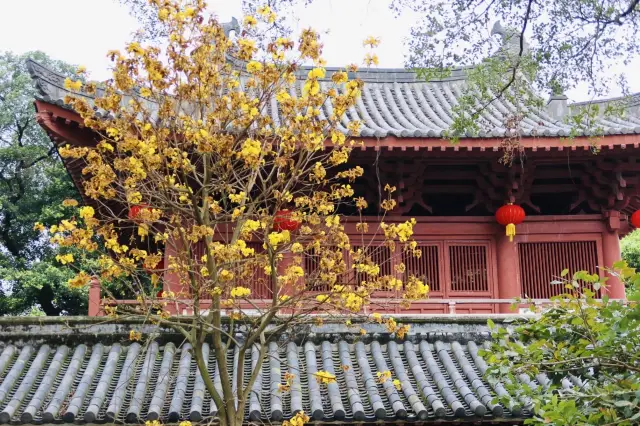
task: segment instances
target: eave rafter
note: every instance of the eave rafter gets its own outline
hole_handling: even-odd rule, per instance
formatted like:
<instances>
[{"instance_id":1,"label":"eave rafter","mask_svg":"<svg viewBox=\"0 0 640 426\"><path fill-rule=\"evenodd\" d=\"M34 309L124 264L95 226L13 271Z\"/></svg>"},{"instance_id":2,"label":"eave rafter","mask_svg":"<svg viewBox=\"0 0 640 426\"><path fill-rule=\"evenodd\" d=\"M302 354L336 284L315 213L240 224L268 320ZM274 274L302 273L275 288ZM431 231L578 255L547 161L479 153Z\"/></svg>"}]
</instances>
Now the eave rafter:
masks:
<instances>
[{"instance_id":1,"label":"eave rafter","mask_svg":"<svg viewBox=\"0 0 640 426\"><path fill-rule=\"evenodd\" d=\"M580 186L578 196L571 206L571 212L575 211L583 202L587 203L592 210L603 212L612 211L618 211L623 212L627 210L630 204L640 193L640 164L635 157L629 156L623 159L618 158L614 159L598 158L592 161L585 162L582 168L582 175L578 181Z\"/></svg>"}]
</instances>

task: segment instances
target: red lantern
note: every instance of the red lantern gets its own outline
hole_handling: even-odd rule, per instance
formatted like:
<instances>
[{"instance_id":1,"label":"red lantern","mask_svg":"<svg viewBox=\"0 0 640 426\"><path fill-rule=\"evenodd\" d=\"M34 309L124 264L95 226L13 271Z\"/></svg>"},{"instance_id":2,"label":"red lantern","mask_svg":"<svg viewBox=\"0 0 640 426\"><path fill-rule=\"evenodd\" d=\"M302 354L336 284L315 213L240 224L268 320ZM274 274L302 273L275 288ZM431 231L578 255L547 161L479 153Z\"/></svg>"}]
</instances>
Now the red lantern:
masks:
<instances>
[{"instance_id":1,"label":"red lantern","mask_svg":"<svg viewBox=\"0 0 640 426\"><path fill-rule=\"evenodd\" d=\"M273 224L274 230L279 232L284 230L289 231L294 231L298 229L300 225L300 222L292 218L292 212L286 209L282 209L284 210L277 211L275 215Z\"/></svg>"},{"instance_id":2,"label":"red lantern","mask_svg":"<svg viewBox=\"0 0 640 426\"><path fill-rule=\"evenodd\" d=\"M142 210L146 209L151 210L149 206L145 204L138 204L140 205L135 205L131 207L128 214L128 218L131 220L136 221L137 216L139 215Z\"/></svg>"},{"instance_id":3,"label":"red lantern","mask_svg":"<svg viewBox=\"0 0 640 426\"><path fill-rule=\"evenodd\" d=\"M495 215L497 222L502 225L506 227L506 234L511 242L513 241L513 238L516 234L516 230L515 226L523 222L525 218L525 212L523 208L517 205L510 203L503 206L498 209Z\"/></svg>"},{"instance_id":4,"label":"red lantern","mask_svg":"<svg viewBox=\"0 0 640 426\"><path fill-rule=\"evenodd\" d=\"M634 212L631 217L631 221L632 225L636 228L640 228L640 210L638 210Z\"/></svg>"}]
</instances>

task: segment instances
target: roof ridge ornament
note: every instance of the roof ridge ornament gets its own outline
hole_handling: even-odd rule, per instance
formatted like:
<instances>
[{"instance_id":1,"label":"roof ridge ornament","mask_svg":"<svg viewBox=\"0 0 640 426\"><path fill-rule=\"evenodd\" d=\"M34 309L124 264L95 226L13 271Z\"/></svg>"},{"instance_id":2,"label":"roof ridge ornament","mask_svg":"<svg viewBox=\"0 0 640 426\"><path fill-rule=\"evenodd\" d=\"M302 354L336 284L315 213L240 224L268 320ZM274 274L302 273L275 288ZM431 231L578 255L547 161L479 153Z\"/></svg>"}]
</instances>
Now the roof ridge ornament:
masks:
<instances>
[{"instance_id":1,"label":"roof ridge ornament","mask_svg":"<svg viewBox=\"0 0 640 426\"><path fill-rule=\"evenodd\" d=\"M500 20L499 20L494 23L490 34L491 36L498 35L502 38L502 46L498 49L497 55L502 55L510 57L522 56L520 54L521 32L511 27L504 28ZM529 44L523 36L522 51L522 55L528 54L529 50Z\"/></svg>"},{"instance_id":2,"label":"roof ridge ornament","mask_svg":"<svg viewBox=\"0 0 640 426\"><path fill-rule=\"evenodd\" d=\"M220 24L223 29L224 33L228 39L231 32L232 31L233 31L237 34L241 33L241 28L238 21L235 17L231 17L231 21L223 23Z\"/></svg>"}]
</instances>

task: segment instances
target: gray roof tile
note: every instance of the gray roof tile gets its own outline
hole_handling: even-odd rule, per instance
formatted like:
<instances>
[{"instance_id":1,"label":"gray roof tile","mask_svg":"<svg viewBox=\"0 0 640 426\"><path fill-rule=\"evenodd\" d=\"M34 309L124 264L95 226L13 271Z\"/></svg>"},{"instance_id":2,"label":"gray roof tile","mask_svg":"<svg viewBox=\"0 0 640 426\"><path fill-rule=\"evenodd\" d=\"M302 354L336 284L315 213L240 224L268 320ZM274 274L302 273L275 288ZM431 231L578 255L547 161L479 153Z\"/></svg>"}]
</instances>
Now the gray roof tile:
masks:
<instances>
[{"instance_id":1,"label":"gray roof tile","mask_svg":"<svg viewBox=\"0 0 640 426\"><path fill-rule=\"evenodd\" d=\"M356 74L366 82L361 99L342 117L340 130L345 131L350 120L360 120L363 124L361 136L381 138L388 136L404 138L441 138L453 121L455 107L465 87L464 70L457 70L448 78L426 82L418 80L413 71L389 69L363 69ZM29 59L28 67L39 91L41 100L65 107L64 98L71 93L64 88L64 77ZM506 118L517 111L517 107L505 99L499 99L487 107L481 114L481 129L477 135L466 135L470 137L501 137L509 134L505 122ZM523 136L538 136L559 137L568 135L572 127L552 117L543 110L527 110L521 125ZM626 116L622 118L607 118L602 116L597 119L595 126L604 128L605 134L640 134L640 93L631 98ZM275 123L281 122L276 102L272 100L268 110ZM302 68L299 75L300 79L291 94L301 93L307 70ZM325 102L320 117L330 116L333 110L331 102ZM329 67L325 81L320 82L325 86L329 84L331 74L338 69ZM88 101L92 102L92 96L81 93ZM124 105L131 98L126 96L123 100ZM573 107L582 106L586 103L576 103ZM608 100L595 101L604 104ZM149 101L149 107L153 109L154 105Z\"/></svg>"},{"instance_id":2,"label":"gray roof tile","mask_svg":"<svg viewBox=\"0 0 640 426\"><path fill-rule=\"evenodd\" d=\"M319 421L337 420L363 422L379 419L417 421L463 418L521 418L530 414L514 399L507 407L491 403L496 395L511 398L500 383L489 384L482 376L488 367L478 354L478 347L473 340L466 343L456 340L450 343L438 340L431 344L424 338L413 336L412 341L396 342L383 335L378 340L349 342L339 333L335 341L268 343L268 354L251 394L247 415L250 421L282 421L303 409ZM207 422L217 411L197 369L189 345L178 348L171 342L152 341L147 344L134 343L56 344L53 335L49 344L41 338L34 344L1 340L0 371L4 372L0 389L0 423L97 423L115 421L134 423L157 419L174 422L184 419ZM328 385L318 384L314 375L319 369L336 374L337 381ZM210 372L218 371L215 354L206 344L202 350ZM287 371L295 375L290 391L284 393L277 389ZM400 390L390 381L380 383L376 373L389 370L393 378L400 380ZM255 367L260 348L256 345L247 355L245 365ZM520 381L534 386L547 385L550 379L521 377ZM578 377L568 377L562 385L569 387L581 384ZM237 359L239 351L231 349L227 360ZM214 372L218 385L220 376Z\"/></svg>"},{"instance_id":3,"label":"gray roof tile","mask_svg":"<svg viewBox=\"0 0 640 426\"><path fill-rule=\"evenodd\" d=\"M245 354L243 382L255 368L261 368L246 411L247 421L266 422L289 418L301 409L318 421L364 422L387 421L455 421L462 418L469 422L498 418L519 422L530 414L530 401L520 395L510 394L501 383L490 383L483 378L488 366L477 351L489 338L486 317L470 315L466 317L452 315L438 318L404 317L404 322L411 325L411 332L404 341L397 341L378 324L361 324L369 334L360 338L356 328L335 322L309 326L261 347L257 345ZM105 323L99 318L67 318L64 323L45 318L37 320L13 319L0 327L0 411L11 424L32 423L105 423L111 417L117 422L135 423L158 419L166 423L189 419L207 422L214 418L217 411L210 394L201 383L191 347L181 343L182 336L168 329L141 323ZM203 353L217 389L221 388L215 351L205 346ZM338 381L330 386L318 384L314 375L319 370L333 371ZM534 377L520 377L517 381L535 386L549 386L551 378L539 375ZM155 339L139 344L127 340L132 327ZM240 353L231 347L226 355L228 371L233 374ZM390 382L380 383L376 373L388 370L400 383L400 390ZM289 392L279 392L278 387L288 372L295 375ZM558 381L558 385L568 387L583 385L578 377L570 376ZM269 355L261 366L255 364L260 351L267 351ZM491 404L496 395L502 397L499 404ZM504 319L493 318L498 324Z\"/></svg>"}]
</instances>

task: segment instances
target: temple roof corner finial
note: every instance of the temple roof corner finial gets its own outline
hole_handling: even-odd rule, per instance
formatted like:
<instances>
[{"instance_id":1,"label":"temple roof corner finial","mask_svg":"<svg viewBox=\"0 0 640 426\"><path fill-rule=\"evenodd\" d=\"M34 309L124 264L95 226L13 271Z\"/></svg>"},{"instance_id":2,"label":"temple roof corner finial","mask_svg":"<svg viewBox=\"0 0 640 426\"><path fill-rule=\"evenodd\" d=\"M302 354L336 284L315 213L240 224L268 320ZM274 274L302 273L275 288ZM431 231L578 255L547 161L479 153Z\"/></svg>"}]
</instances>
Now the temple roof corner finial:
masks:
<instances>
[{"instance_id":1,"label":"temple roof corner finial","mask_svg":"<svg viewBox=\"0 0 640 426\"><path fill-rule=\"evenodd\" d=\"M228 38L231 32L233 31L237 34L241 32L241 28L237 19L238 18L232 17L230 22L222 23L221 25L224 31L225 36Z\"/></svg>"}]
</instances>

